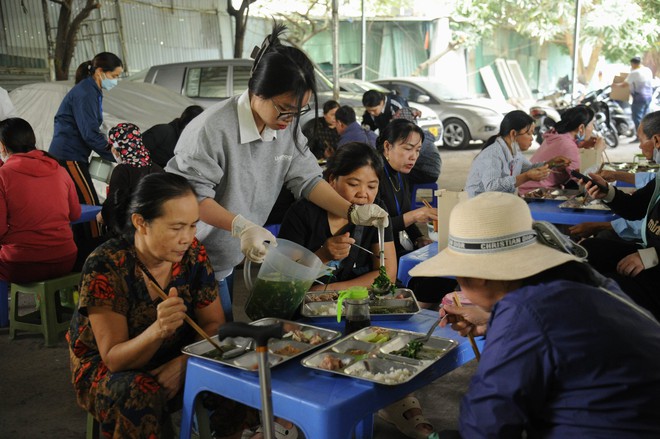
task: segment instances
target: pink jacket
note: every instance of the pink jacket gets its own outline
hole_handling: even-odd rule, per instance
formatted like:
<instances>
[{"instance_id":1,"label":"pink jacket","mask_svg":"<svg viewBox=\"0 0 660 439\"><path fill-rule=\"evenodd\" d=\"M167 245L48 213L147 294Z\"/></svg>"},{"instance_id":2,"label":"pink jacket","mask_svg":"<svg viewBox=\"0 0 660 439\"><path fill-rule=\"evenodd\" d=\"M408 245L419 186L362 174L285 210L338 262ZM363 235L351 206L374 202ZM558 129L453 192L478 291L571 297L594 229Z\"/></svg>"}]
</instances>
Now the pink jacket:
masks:
<instances>
[{"instance_id":1,"label":"pink jacket","mask_svg":"<svg viewBox=\"0 0 660 439\"><path fill-rule=\"evenodd\" d=\"M544 141L531 159L532 163L544 162L560 155L570 159L571 163L564 169L554 169L547 179L540 181L530 181L525 183L518 188L519 194L524 194L539 187L558 187L564 184L571 179L570 174L570 170L579 170L580 166L580 156L577 144L573 136L569 133L559 134L553 131L544 134Z\"/></svg>"}]
</instances>

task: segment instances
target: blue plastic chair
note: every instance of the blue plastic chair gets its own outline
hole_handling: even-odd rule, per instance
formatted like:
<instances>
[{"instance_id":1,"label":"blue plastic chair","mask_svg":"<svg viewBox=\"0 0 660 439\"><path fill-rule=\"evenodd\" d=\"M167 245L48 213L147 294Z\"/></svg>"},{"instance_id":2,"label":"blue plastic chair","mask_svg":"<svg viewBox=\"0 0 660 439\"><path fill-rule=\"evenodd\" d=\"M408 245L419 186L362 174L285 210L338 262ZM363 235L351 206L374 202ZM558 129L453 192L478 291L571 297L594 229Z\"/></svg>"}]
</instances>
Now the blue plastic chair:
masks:
<instances>
[{"instance_id":1,"label":"blue plastic chair","mask_svg":"<svg viewBox=\"0 0 660 439\"><path fill-rule=\"evenodd\" d=\"M9 283L3 280L0 280L0 327L7 327L9 324L9 312L8 297Z\"/></svg>"}]
</instances>

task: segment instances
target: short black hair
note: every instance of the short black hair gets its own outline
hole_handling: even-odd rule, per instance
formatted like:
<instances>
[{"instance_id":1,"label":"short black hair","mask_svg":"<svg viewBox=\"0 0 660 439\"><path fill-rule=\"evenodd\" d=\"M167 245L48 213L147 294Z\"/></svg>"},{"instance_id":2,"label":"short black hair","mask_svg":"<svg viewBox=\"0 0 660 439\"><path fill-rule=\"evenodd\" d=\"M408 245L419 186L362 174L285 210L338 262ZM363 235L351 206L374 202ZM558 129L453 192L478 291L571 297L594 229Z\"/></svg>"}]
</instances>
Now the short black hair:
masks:
<instances>
[{"instance_id":1,"label":"short black hair","mask_svg":"<svg viewBox=\"0 0 660 439\"><path fill-rule=\"evenodd\" d=\"M364 93L362 98L362 102L365 107L374 107L379 105L386 98L385 94L379 91L375 90L369 90Z\"/></svg>"},{"instance_id":2,"label":"short black hair","mask_svg":"<svg viewBox=\"0 0 660 439\"><path fill-rule=\"evenodd\" d=\"M349 106L345 105L339 108L335 114L335 119L340 122L346 125L349 125L357 121L356 114L353 108Z\"/></svg>"},{"instance_id":3,"label":"short black hair","mask_svg":"<svg viewBox=\"0 0 660 439\"><path fill-rule=\"evenodd\" d=\"M422 143L424 142L425 136L424 131L417 125L413 122L403 119L393 119L384 129L382 133L378 136L376 144L378 150L381 154L384 153L384 145L385 141L389 142L392 146L397 141L402 141L408 138L411 133L415 132L419 134Z\"/></svg>"},{"instance_id":4,"label":"short black hair","mask_svg":"<svg viewBox=\"0 0 660 439\"><path fill-rule=\"evenodd\" d=\"M555 128L558 133L561 134L567 133L576 130L581 124L588 125L594 117L594 111L590 108L583 105L578 105L568 109L561 116L561 120L556 124Z\"/></svg>"},{"instance_id":5,"label":"short black hair","mask_svg":"<svg viewBox=\"0 0 660 439\"><path fill-rule=\"evenodd\" d=\"M650 139L655 135L660 135L660 110L647 114L641 121L642 130L646 137Z\"/></svg>"},{"instance_id":6,"label":"short black hair","mask_svg":"<svg viewBox=\"0 0 660 439\"><path fill-rule=\"evenodd\" d=\"M36 138L32 127L27 121L21 118L10 118L0 121L0 140L11 153L26 153L36 149Z\"/></svg>"},{"instance_id":7,"label":"short black hair","mask_svg":"<svg viewBox=\"0 0 660 439\"><path fill-rule=\"evenodd\" d=\"M636 56L630 59L630 63L635 64L641 64L641 58L638 56Z\"/></svg>"}]
</instances>

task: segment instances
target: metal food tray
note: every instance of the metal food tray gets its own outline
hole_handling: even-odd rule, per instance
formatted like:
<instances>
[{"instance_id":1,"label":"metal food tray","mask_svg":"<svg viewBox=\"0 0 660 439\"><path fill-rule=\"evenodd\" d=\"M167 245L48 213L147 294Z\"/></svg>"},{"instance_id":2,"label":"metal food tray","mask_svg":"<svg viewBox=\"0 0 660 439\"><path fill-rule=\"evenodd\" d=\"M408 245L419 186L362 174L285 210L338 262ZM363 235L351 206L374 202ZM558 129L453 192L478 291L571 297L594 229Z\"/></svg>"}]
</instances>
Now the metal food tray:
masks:
<instances>
[{"instance_id":1,"label":"metal food tray","mask_svg":"<svg viewBox=\"0 0 660 439\"><path fill-rule=\"evenodd\" d=\"M459 345L455 340L432 336L424 345L421 352L426 355L427 359L412 359L390 353L405 347L410 340L425 334L410 331L370 326L345 337L300 361L302 365L320 372L328 374L335 374L386 385L395 385L402 384L411 380ZM382 337L384 333L389 339L378 342L368 341L371 337L378 336ZM332 370L321 366L330 364L338 368Z\"/></svg>"},{"instance_id":2,"label":"metal food tray","mask_svg":"<svg viewBox=\"0 0 660 439\"><path fill-rule=\"evenodd\" d=\"M641 161L643 162L613 162L605 163L605 168L611 168L615 170L627 171L632 173L643 172L654 172L660 168L660 164Z\"/></svg>"},{"instance_id":3,"label":"metal food tray","mask_svg":"<svg viewBox=\"0 0 660 439\"><path fill-rule=\"evenodd\" d=\"M276 318L264 318L250 323L252 325L271 325L279 322L283 323L284 336L280 339L271 338L268 343L269 352L268 359L270 368L286 362L319 347L329 343L341 337L340 332L310 325ZM234 358L225 360L206 356L213 351L218 351L206 339L181 348L183 353L217 363L249 371L257 371L257 355L252 345L253 339L245 337L229 337L219 341L216 335L211 338L222 347L227 346L228 350L249 346L243 354ZM295 340L294 331L302 331L304 335L310 337L316 334L322 338L322 343L312 344ZM292 349L295 353L287 354L281 352L285 349Z\"/></svg>"},{"instance_id":4,"label":"metal food tray","mask_svg":"<svg viewBox=\"0 0 660 439\"><path fill-rule=\"evenodd\" d=\"M412 290L405 288L397 288L394 293L382 295L371 296L369 306L371 321L396 320L407 320L420 311L420 307ZM301 310L301 315L312 320L321 321L329 321L336 320L336 315L338 291L333 290L323 291L311 291L305 294Z\"/></svg>"},{"instance_id":5,"label":"metal food tray","mask_svg":"<svg viewBox=\"0 0 660 439\"><path fill-rule=\"evenodd\" d=\"M559 208L567 209L580 210L587 210L608 211L612 211L609 207L600 200L592 200L583 205L584 197L575 197L575 198L568 200L563 203L559 204Z\"/></svg>"},{"instance_id":6,"label":"metal food tray","mask_svg":"<svg viewBox=\"0 0 660 439\"><path fill-rule=\"evenodd\" d=\"M580 193L580 191L576 189L568 189L546 188L537 188L521 196L528 202L537 201L563 201L571 199Z\"/></svg>"}]
</instances>

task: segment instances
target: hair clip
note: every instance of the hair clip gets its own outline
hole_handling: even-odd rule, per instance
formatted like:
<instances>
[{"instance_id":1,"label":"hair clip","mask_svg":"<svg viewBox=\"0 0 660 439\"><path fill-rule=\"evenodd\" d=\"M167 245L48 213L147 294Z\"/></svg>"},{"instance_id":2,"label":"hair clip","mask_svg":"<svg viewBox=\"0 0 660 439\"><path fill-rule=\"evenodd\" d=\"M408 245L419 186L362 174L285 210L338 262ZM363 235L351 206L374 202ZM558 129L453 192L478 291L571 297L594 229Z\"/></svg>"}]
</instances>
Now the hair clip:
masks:
<instances>
[{"instance_id":1,"label":"hair clip","mask_svg":"<svg viewBox=\"0 0 660 439\"><path fill-rule=\"evenodd\" d=\"M252 58L255 60L251 69L251 75L254 73L263 56L266 52L270 46L271 42L270 37L272 36L268 35L263 41L261 47L255 46L250 56Z\"/></svg>"}]
</instances>

